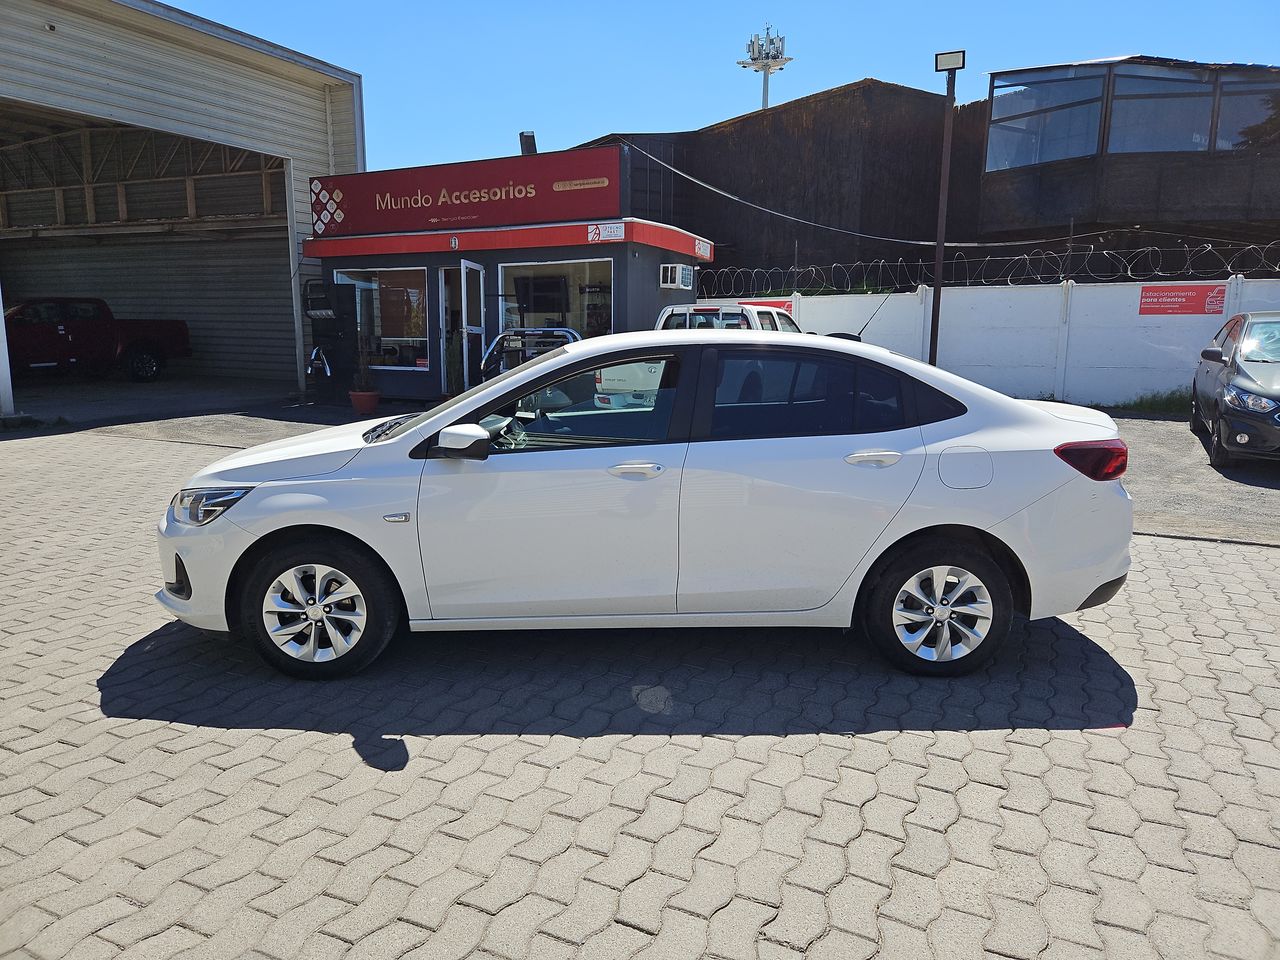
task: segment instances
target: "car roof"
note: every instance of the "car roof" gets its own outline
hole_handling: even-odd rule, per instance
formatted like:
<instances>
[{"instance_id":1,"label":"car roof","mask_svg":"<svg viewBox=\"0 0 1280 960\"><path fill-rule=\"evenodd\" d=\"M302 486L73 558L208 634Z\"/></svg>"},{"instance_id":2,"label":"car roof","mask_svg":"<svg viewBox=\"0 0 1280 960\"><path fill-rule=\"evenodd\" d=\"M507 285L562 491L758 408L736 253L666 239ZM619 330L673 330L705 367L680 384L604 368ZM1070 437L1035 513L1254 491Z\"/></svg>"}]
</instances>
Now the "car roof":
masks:
<instances>
[{"instance_id":1,"label":"car roof","mask_svg":"<svg viewBox=\"0 0 1280 960\"><path fill-rule=\"evenodd\" d=\"M1275 320L1280 319L1280 311L1250 311L1242 315L1247 319L1252 320L1256 319Z\"/></svg>"},{"instance_id":2,"label":"car roof","mask_svg":"<svg viewBox=\"0 0 1280 960\"><path fill-rule=\"evenodd\" d=\"M882 347L818 335L798 335L794 333L775 331L696 328L671 331L665 330L640 331L590 338L566 345L565 350L575 356L585 356L595 353L621 349L653 347L657 348L698 343L716 344L723 343L737 347L753 344L798 347L849 353L872 357L898 357Z\"/></svg>"}]
</instances>

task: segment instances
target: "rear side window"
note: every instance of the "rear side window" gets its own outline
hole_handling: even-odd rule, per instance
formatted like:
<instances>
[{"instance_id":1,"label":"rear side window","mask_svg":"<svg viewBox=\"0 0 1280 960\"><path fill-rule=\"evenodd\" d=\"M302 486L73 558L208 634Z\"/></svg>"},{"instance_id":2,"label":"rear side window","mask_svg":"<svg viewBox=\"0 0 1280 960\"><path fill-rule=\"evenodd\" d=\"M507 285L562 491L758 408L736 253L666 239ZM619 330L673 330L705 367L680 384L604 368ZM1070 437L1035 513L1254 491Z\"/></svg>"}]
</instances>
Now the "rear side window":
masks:
<instances>
[{"instance_id":1,"label":"rear side window","mask_svg":"<svg viewBox=\"0 0 1280 960\"><path fill-rule=\"evenodd\" d=\"M916 414L915 422L921 425L945 421L967 413L967 407L960 401L920 381L912 380L911 383L914 391Z\"/></svg>"},{"instance_id":2,"label":"rear side window","mask_svg":"<svg viewBox=\"0 0 1280 960\"><path fill-rule=\"evenodd\" d=\"M722 353L717 362L717 382L710 426L710 438L719 440L803 436L844 435L893 431L907 425L903 376L874 365L840 359L759 352Z\"/></svg>"},{"instance_id":3,"label":"rear side window","mask_svg":"<svg viewBox=\"0 0 1280 960\"><path fill-rule=\"evenodd\" d=\"M799 333L801 332L790 316L779 311L776 316L780 331Z\"/></svg>"}]
</instances>

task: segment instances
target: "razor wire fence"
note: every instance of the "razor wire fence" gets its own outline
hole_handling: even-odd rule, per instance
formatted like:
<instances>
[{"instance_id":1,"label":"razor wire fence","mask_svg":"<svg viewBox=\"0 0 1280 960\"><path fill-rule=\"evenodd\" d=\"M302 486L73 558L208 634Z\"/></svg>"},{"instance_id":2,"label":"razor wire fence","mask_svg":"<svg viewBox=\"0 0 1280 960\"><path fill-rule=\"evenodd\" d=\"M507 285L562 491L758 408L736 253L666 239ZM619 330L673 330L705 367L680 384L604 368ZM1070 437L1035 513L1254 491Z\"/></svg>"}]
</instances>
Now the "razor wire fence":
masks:
<instances>
[{"instance_id":1,"label":"razor wire fence","mask_svg":"<svg viewBox=\"0 0 1280 960\"><path fill-rule=\"evenodd\" d=\"M1112 250L1089 244L1078 244L1066 250L1035 250L1017 255L999 254L980 256L957 252L944 261L942 279L945 286L986 286L1060 283L1065 280L1093 283L1180 280L1223 280L1237 274L1253 277L1280 277L1280 239L1264 245L1211 243L1165 247L1145 246L1127 250ZM897 258L841 264L759 268L729 266L698 271L698 298L728 298L766 295L906 292L935 282L933 258Z\"/></svg>"}]
</instances>

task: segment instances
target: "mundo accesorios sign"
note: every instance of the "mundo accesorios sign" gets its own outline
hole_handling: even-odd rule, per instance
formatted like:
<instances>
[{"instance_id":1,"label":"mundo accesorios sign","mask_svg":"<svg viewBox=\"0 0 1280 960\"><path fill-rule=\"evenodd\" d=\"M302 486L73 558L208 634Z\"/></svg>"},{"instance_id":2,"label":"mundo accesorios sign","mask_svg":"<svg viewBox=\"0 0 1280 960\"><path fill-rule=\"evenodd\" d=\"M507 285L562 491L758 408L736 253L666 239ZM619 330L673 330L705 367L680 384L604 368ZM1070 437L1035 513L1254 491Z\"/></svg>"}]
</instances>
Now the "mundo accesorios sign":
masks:
<instances>
[{"instance_id":1,"label":"mundo accesorios sign","mask_svg":"<svg viewBox=\"0 0 1280 960\"><path fill-rule=\"evenodd\" d=\"M314 236L327 237L424 231L614 218L621 214L621 150L616 146L593 148L460 163L314 178L310 184Z\"/></svg>"}]
</instances>

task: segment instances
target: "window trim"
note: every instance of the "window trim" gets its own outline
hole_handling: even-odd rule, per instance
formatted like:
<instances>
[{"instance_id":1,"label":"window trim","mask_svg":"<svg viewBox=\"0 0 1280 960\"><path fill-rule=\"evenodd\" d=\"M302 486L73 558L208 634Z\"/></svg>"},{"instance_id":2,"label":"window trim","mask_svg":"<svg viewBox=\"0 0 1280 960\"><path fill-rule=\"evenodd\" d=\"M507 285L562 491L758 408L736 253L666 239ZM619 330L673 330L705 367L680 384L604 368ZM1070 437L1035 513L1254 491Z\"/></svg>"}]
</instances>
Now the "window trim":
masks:
<instances>
[{"instance_id":1,"label":"window trim","mask_svg":"<svg viewBox=\"0 0 1280 960\"><path fill-rule=\"evenodd\" d=\"M550 454L590 449L649 446L689 442L694 398L696 394L699 367L696 346L678 345L667 349L633 348L601 356L590 357L560 366L513 387L499 396L459 416L439 429L460 424L474 424L503 406L529 393L576 375L608 366L648 359L675 359L680 365L675 398L666 437L658 440L626 440L559 447L551 449L491 450L490 456L524 453L539 453ZM417 444L409 456L419 459L425 458L438 439L438 430Z\"/></svg>"}]
</instances>

